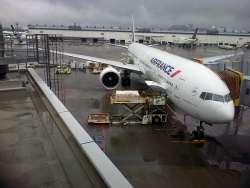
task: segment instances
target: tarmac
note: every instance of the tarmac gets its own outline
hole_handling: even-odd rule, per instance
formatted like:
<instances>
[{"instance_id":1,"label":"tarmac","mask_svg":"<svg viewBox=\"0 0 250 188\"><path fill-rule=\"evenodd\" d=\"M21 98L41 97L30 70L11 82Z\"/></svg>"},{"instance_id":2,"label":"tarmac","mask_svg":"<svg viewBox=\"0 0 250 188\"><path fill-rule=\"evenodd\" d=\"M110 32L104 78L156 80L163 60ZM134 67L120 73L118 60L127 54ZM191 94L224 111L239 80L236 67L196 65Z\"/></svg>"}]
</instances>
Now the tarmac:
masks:
<instances>
[{"instance_id":1,"label":"tarmac","mask_svg":"<svg viewBox=\"0 0 250 188\"><path fill-rule=\"evenodd\" d=\"M171 108L167 108L169 113L167 123L146 125L137 124L131 125L91 125L87 124L88 114L105 112L116 115L124 110L119 104L110 104L109 95L113 93L101 87L98 74L93 74L90 68L86 72L72 70L70 74L60 74L60 91L57 93L74 117L91 136L102 135L104 139L105 153L134 187L177 187L250 187L250 181L250 114L249 109L240 114L235 116L234 121L229 124L215 125L211 127L205 124L206 142L201 143L191 141L188 134L172 136L171 132L178 126L183 126L184 117L182 112L171 103L167 104ZM0 136L0 187L106 187L95 172L88 173L79 163L68 144L63 137L34 89L31 84L27 84L28 97L0 99L0 117L1 121ZM64 51L72 53L81 54L115 60L126 58L127 51L125 49L107 45L91 46L69 46L65 44ZM188 49L167 46L158 48L189 59L193 57L205 57L221 55L232 53L215 47ZM116 90L148 90L147 85L136 75L131 75L131 86L127 88L120 86ZM187 130L191 131L197 129L192 119L187 116L186 120ZM6 80L20 77L25 80L25 75L12 72L7 74ZM39 68L35 71L44 79L44 68ZM64 56L65 64L71 57ZM78 63L87 61L74 58ZM52 80L54 75L52 70Z\"/></svg>"}]
</instances>

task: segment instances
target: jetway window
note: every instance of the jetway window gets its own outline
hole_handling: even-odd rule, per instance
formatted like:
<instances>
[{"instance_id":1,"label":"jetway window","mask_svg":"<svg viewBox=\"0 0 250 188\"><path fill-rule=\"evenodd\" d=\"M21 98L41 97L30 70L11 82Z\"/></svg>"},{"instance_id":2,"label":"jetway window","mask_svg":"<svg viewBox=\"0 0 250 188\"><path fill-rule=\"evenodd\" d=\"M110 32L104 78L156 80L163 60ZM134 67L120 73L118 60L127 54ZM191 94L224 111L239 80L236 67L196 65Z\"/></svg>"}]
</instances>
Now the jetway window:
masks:
<instances>
[{"instance_id":1,"label":"jetway window","mask_svg":"<svg viewBox=\"0 0 250 188\"><path fill-rule=\"evenodd\" d=\"M249 93L250 89L248 88L247 87L245 94L248 95L249 95Z\"/></svg>"},{"instance_id":2,"label":"jetway window","mask_svg":"<svg viewBox=\"0 0 250 188\"><path fill-rule=\"evenodd\" d=\"M220 95L214 94L213 99L215 101L224 102L224 97Z\"/></svg>"},{"instance_id":3,"label":"jetway window","mask_svg":"<svg viewBox=\"0 0 250 188\"><path fill-rule=\"evenodd\" d=\"M211 93L207 93L205 97L205 100L212 100L213 94Z\"/></svg>"}]
</instances>

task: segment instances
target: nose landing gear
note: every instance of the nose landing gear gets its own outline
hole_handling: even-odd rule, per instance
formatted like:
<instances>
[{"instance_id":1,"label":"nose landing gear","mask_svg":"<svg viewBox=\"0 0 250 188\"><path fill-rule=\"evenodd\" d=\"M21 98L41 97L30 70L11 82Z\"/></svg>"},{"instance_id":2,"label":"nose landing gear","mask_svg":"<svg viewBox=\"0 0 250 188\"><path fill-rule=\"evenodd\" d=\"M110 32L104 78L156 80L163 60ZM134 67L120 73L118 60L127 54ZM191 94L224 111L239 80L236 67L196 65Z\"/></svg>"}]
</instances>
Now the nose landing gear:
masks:
<instances>
[{"instance_id":1,"label":"nose landing gear","mask_svg":"<svg viewBox=\"0 0 250 188\"><path fill-rule=\"evenodd\" d=\"M198 126L197 127L197 131L193 131L192 134L192 139L195 140L201 140L205 139L205 135L203 131L204 130L205 130L202 125Z\"/></svg>"},{"instance_id":2,"label":"nose landing gear","mask_svg":"<svg viewBox=\"0 0 250 188\"><path fill-rule=\"evenodd\" d=\"M202 121L195 119L195 121L197 125L197 130L192 132L191 136L192 140L205 140L205 135L204 130L205 130L203 126L202 125L203 121ZM184 114L184 123L187 115L187 114Z\"/></svg>"}]
</instances>

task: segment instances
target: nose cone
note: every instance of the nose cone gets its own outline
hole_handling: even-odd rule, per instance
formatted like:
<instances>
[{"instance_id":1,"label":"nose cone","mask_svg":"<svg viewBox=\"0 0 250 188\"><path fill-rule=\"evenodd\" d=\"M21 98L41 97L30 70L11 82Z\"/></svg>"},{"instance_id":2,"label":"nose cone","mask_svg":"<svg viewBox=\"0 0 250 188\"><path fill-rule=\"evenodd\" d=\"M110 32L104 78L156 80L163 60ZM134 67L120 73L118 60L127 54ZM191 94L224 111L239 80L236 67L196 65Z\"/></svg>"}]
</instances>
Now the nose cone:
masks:
<instances>
[{"instance_id":1,"label":"nose cone","mask_svg":"<svg viewBox=\"0 0 250 188\"><path fill-rule=\"evenodd\" d=\"M217 108L215 112L215 121L218 123L226 123L232 121L234 117L234 108L233 104L231 105L224 105Z\"/></svg>"}]
</instances>

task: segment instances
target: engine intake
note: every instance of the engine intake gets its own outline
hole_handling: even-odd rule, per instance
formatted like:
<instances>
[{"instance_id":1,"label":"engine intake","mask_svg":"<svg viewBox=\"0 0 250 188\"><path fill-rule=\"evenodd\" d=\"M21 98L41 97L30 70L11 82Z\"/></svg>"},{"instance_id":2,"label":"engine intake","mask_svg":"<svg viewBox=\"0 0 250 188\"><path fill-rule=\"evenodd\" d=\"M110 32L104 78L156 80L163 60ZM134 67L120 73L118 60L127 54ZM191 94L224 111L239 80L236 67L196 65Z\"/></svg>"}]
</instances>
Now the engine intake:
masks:
<instances>
[{"instance_id":1,"label":"engine intake","mask_svg":"<svg viewBox=\"0 0 250 188\"><path fill-rule=\"evenodd\" d=\"M102 83L103 87L109 90L113 90L118 87L119 83L120 85L121 78L120 74L117 70L112 67L108 67L106 68L101 72L100 77L100 82Z\"/></svg>"}]
</instances>

